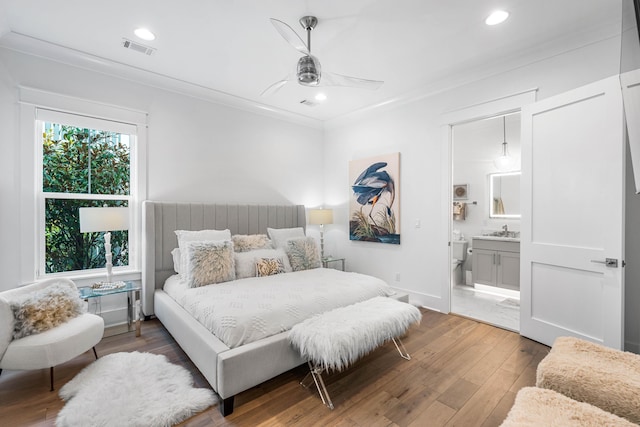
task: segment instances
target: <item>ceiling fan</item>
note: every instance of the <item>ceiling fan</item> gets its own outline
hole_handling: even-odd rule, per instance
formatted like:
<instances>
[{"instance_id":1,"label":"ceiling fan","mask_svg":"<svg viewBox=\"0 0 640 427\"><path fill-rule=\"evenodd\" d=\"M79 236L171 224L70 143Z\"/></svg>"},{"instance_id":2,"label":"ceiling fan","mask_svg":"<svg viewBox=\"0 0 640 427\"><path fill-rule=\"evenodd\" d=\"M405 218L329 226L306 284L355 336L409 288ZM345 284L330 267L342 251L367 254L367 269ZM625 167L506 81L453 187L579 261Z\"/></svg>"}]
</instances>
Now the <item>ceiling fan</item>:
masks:
<instances>
[{"instance_id":1,"label":"ceiling fan","mask_svg":"<svg viewBox=\"0 0 640 427\"><path fill-rule=\"evenodd\" d=\"M261 96L267 96L276 92L280 89L287 83L295 79L301 85L314 87L325 86L340 86L360 88L376 90L385 82L358 78L327 72L322 72L320 63L317 57L311 55L311 32L316 26L318 22L317 18L313 16L305 16L299 19L301 26L307 31L307 43L305 44L298 34L287 24L277 19L271 18L271 22L282 37L292 46L298 51L304 55L298 61L295 76L293 73L278 81L271 85L262 92Z\"/></svg>"}]
</instances>

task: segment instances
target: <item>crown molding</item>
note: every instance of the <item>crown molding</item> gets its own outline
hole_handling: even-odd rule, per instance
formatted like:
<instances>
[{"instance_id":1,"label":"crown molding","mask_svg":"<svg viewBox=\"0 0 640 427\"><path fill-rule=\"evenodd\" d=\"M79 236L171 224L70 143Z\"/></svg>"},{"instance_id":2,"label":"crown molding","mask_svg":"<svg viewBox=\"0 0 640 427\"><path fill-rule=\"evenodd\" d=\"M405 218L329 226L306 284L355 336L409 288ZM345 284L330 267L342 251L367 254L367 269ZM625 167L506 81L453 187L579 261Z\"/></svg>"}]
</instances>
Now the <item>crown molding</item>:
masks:
<instances>
[{"instance_id":1,"label":"crown molding","mask_svg":"<svg viewBox=\"0 0 640 427\"><path fill-rule=\"evenodd\" d=\"M268 117L318 129L323 129L323 121L281 109L276 108L204 86L196 84L114 61L32 37L14 32L9 32L0 39L0 47L38 57L122 79L129 80L146 86L168 91L213 103Z\"/></svg>"}]
</instances>

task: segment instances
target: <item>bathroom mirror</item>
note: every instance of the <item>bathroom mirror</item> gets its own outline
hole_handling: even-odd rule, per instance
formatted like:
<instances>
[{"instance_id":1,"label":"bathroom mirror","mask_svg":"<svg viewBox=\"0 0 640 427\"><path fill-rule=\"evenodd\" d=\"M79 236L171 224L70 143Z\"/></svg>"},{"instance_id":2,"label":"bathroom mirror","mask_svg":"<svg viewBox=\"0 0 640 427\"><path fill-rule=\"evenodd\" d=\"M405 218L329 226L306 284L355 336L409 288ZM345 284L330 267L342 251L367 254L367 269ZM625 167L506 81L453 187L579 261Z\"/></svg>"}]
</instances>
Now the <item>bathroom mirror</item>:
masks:
<instances>
[{"instance_id":1,"label":"bathroom mirror","mask_svg":"<svg viewBox=\"0 0 640 427\"><path fill-rule=\"evenodd\" d=\"M489 175L489 183L490 187L489 196L490 218L520 218L520 180L521 172L517 172L497 173Z\"/></svg>"}]
</instances>

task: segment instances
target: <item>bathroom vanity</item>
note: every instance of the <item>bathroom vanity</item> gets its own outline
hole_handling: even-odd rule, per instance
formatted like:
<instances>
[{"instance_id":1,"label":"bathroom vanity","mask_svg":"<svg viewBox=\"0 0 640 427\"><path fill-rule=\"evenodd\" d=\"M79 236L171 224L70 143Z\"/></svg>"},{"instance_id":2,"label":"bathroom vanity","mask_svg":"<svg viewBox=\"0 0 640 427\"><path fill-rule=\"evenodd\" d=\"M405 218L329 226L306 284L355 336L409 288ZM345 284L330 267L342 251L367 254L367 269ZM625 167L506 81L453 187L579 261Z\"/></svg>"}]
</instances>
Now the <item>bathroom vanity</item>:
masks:
<instances>
[{"instance_id":1,"label":"bathroom vanity","mask_svg":"<svg viewBox=\"0 0 640 427\"><path fill-rule=\"evenodd\" d=\"M520 240L517 238L510 238L487 236L477 236L473 238L473 261L472 266L474 283L512 290L519 291L520 287Z\"/></svg>"}]
</instances>

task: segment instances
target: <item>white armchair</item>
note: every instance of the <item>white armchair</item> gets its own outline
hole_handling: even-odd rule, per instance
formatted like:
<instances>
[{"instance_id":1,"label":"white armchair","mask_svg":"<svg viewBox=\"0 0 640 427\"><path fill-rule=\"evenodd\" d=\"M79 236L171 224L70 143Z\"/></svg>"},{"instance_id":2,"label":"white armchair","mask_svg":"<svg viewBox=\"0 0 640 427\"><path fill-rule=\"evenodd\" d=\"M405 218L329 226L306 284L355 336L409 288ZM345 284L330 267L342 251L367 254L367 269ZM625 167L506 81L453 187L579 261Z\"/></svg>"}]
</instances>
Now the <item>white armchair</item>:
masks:
<instances>
[{"instance_id":1,"label":"white armchair","mask_svg":"<svg viewBox=\"0 0 640 427\"><path fill-rule=\"evenodd\" d=\"M84 313L70 319L63 323L45 331L13 340L15 318L11 303L18 301L26 295L43 289L54 284L68 285L77 292L76 284L68 279L60 278L46 280L6 291L0 293L0 376L3 369L12 370L28 370L50 368L51 392L54 388L54 366L64 363L93 348L94 355L97 359L95 345L102 339L104 331L104 322L101 317L93 314Z\"/></svg>"}]
</instances>

